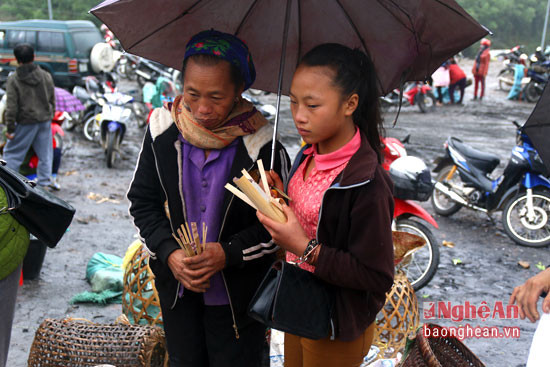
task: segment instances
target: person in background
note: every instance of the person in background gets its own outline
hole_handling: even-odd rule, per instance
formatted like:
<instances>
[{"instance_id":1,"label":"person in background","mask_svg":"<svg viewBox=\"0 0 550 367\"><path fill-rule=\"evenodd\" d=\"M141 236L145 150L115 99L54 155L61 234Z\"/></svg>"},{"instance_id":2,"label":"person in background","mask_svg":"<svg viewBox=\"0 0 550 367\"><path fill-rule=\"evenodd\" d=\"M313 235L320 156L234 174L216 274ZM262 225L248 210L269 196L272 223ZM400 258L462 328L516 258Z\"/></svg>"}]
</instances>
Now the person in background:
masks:
<instances>
[{"instance_id":1,"label":"person in background","mask_svg":"<svg viewBox=\"0 0 550 367\"><path fill-rule=\"evenodd\" d=\"M28 248L30 240L29 232L15 220L9 212L4 212L0 217L0 367L5 367L7 359L15 310L18 287L21 275L22 263ZM8 201L4 190L0 187L0 207L7 207Z\"/></svg>"},{"instance_id":2,"label":"person in background","mask_svg":"<svg viewBox=\"0 0 550 367\"><path fill-rule=\"evenodd\" d=\"M448 68L448 63L446 62L440 66L432 75L433 87L435 87L437 92L437 105L439 106L443 105L443 88L448 88L450 83L450 76Z\"/></svg>"},{"instance_id":3,"label":"person in background","mask_svg":"<svg viewBox=\"0 0 550 367\"><path fill-rule=\"evenodd\" d=\"M454 104L455 102L455 95L454 97L455 88L459 87L460 96L459 100L456 104L462 104L464 95L464 91L466 87L466 75L465 73L456 62L455 58L451 58L448 62L449 62L449 66L448 66L450 78L449 92L451 103Z\"/></svg>"},{"instance_id":4,"label":"person in background","mask_svg":"<svg viewBox=\"0 0 550 367\"><path fill-rule=\"evenodd\" d=\"M489 50L491 45L491 41L484 37L481 41L480 48L475 60L472 71L474 78L474 95L473 100L477 100L478 92L478 85L481 85L480 89L479 100L482 100L484 96L486 74L487 76L490 60L490 54Z\"/></svg>"},{"instance_id":5,"label":"person in background","mask_svg":"<svg viewBox=\"0 0 550 367\"><path fill-rule=\"evenodd\" d=\"M18 44L14 49L14 54L19 65L14 73L8 78L6 90L7 97L5 121L7 126L6 136L8 140L4 148L3 157L9 168L18 171L31 145L39 159L37 170L37 184L44 187L51 186L51 178L53 154L51 126L51 122L55 111L55 103L54 84L50 74L34 64L34 50L30 44Z\"/></svg>"},{"instance_id":6,"label":"person in background","mask_svg":"<svg viewBox=\"0 0 550 367\"><path fill-rule=\"evenodd\" d=\"M176 97L172 105L155 109L151 115L134 175L127 196L130 202L130 213L147 249L151 255L150 266L155 276L155 282L159 295L171 367L256 367L260 365L266 330L264 325L250 318L247 313L250 301L272 263L278 248L256 217L254 210L223 187L246 168L253 175L258 172L257 160L261 158L265 165L270 162L273 128L258 110L240 94L256 80L252 56L244 43L233 35L212 30L198 33L187 43L182 70L184 85L183 94ZM188 257L173 236L181 225L194 222L201 228L204 223L207 229L205 252ZM276 143L274 170L286 178L290 161L284 147Z\"/></svg>"},{"instance_id":7,"label":"person in background","mask_svg":"<svg viewBox=\"0 0 550 367\"><path fill-rule=\"evenodd\" d=\"M300 62L293 78L290 90L291 112L298 132L307 144L298 154L293 166L288 184L288 196L292 198L289 206L282 205L288 219L287 223L279 223L257 211L257 216L279 246L286 250L287 261L302 262L300 266L334 288L335 308L333 319L335 325L334 334L318 341L286 333L284 345L285 367L346 367L359 366L369 351L374 336L375 318L385 301L385 294L393 285L394 259L391 225L394 205L391 180L381 165L380 137L382 125L377 88L377 79L373 63L364 52L338 44L322 44L309 51ZM270 172L271 180L282 190L281 180ZM295 301L287 298L288 304Z\"/></svg>"}]
</instances>

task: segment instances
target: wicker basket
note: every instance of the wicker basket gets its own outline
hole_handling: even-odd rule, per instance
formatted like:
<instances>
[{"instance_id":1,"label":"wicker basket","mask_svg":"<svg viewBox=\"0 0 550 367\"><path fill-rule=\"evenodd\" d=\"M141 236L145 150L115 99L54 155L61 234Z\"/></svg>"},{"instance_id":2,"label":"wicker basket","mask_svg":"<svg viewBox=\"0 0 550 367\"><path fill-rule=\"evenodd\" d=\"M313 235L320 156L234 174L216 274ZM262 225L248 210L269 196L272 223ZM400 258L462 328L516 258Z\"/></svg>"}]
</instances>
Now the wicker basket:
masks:
<instances>
[{"instance_id":1,"label":"wicker basket","mask_svg":"<svg viewBox=\"0 0 550 367\"><path fill-rule=\"evenodd\" d=\"M418 330L412 346L408 354L399 367L486 367L461 341L454 337L425 338L423 334L423 328ZM425 327L432 329L437 328L441 329L441 326L433 324L426 324Z\"/></svg>"},{"instance_id":2,"label":"wicker basket","mask_svg":"<svg viewBox=\"0 0 550 367\"><path fill-rule=\"evenodd\" d=\"M63 320L47 319L38 327L30 352L28 362L28 367L48 367L69 366L73 367L88 366L96 366L102 364L110 364L120 367L161 367L165 365L166 353L164 331L158 327L134 325L128 323L98 324L86 320L69 318Z\"/></svg>"},{"instance_id":3,"label":"wicker basket","mask_svg":"<svg viewBox=\"0 0 550 367\"><path fill-rule=\"evenodd\" d=\"M386 302L384 306L377 316L374 337L372 344L380 348L379 358L394 358L398 352L402 352L405 346L408 335L413 335L419 324L418 302L413 288L405 275L401 272L397 272L395 276L393 288L386 295Z\"/></svg>"},{"instance_id":4,"label":"wicker basket","mask_svg":"<svg viewBox=\"0 0 550 367\"><path fill-rule=\"evenodd\" d=\"M151 270L148 263L149 259L149 254L142 245L135 253L132 257L125 271L123 282L122 307L123 313L128 316L129 320L135 324L163 325L160 305L159 296L154 283L154 275Z\"/></svg>"}]
</instances>

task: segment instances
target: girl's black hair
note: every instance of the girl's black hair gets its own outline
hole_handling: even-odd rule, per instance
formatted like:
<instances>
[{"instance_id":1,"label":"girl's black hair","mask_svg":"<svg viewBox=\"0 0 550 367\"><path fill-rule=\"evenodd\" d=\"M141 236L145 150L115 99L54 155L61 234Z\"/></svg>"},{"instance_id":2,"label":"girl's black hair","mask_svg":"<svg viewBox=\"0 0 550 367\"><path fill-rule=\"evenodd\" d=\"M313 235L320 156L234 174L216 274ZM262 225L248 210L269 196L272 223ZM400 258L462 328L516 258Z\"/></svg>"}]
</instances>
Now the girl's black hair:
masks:
<instances>
[{"instance_id":1,"label":"girl's black hair","mask_svg":"<svg viewBox=\"0 0 550 367\"><path fill-rule=\"evenodd\" d=\"M333 84L339 88L344 99L357 92L359 99L358 107L353 114L353 121L365 134L371 146L377 154L379 163L382 161L381 150L381 135L383 131L383 122L381 116L376 74L373 63L365 53L358 49L352 49L344 45L333 43L326 43L315 47L302 58L299 65L314 66L326 66L334 71Z\"/></svg>"},{"instance_id":2,"label":"girl's black hair","mask_svg":"<svg viewBox=\"0 0 550 367\"><path fill-rule=\"evenodd\" d=\"M240 70L236 66L229 62L223 59L214 55L208 54L196 54L188 57L184 59L182 68L181 79L182 83L183 83L186 67L189 59L193 59L197 64L205 66L213 66L223 61L230 63L230 77L237 91L240 86L244 86L245 82Z\"/></svg>"}]
</instances>

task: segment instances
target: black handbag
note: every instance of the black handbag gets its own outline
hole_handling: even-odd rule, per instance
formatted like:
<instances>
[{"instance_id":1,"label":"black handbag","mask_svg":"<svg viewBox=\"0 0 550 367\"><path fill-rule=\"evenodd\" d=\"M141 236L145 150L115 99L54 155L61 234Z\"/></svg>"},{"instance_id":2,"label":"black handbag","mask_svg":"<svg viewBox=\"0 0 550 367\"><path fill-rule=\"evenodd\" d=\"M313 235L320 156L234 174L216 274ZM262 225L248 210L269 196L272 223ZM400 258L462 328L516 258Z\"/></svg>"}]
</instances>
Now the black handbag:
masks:
<instances>
[{"instance_id":1,"label":"black handbag","mask_svg":"<svg viewBox=\"0 0 550 367\"><path fill-rule=\"evenodd\" d=\"M75 209L68 203L38 186L34 182L29 180L24 176L7 167L5 161L0 160L0 185L4 190L6 194L8 202L8 208L0 208L0 212L7 211L36 238L52 248L56 246L70 224L75 213Z\"/></svg>"},{"instance_id":2,"label":"black handbag","mask_svg":"<svg viewBox=\"0 0 550 367\"><path fill-rule=\"evenodd\" d=\"M333 297L328 285L311 273L285 261L278 260L271 267L267 273L252 299L249 308L249 316L271 328L295 335L312 339L321 339L329 336L334 337L334 325L331 318L333 307Z\"/></svg>"}]
</instances>

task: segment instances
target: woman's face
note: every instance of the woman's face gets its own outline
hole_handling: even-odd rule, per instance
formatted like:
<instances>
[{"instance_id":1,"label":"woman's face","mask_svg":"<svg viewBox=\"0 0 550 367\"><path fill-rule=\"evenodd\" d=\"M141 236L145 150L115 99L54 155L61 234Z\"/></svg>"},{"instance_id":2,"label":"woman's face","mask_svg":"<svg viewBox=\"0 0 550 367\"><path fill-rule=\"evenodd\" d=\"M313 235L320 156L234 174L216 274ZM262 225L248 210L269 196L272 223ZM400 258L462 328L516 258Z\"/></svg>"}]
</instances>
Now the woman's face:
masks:
<instances>
[{"instance_id":1,"label":"woman's face","mask_svg":"<svg viewBox=\"0 0 550 367\"><path fill-rule=\"evenodd\" d=\"M309 144L318 144L318 151L322 154L329 153L338 149L350 140L355 132L355 127L352 119L352 115L357 106L357 93L347 98L343 98L340 89L335 86L332 80L334 73L329 67L307 66L302 65L296 71L293 78L290 91L291 110L296 127L305 142Z\"/></svg>"},{"instance_id":2,"label":"woman's face","mask_svg":"<svg viewBox=\"0 0 550 367\"><path fill-rule=\"evenodd\" d=\"M197 122L206 128L211 129L219 126L227 117L233 108L242 90L236 88L231 79L231 69L230 63L224 60L214 65L205 65L195 62L192 58L187 61L184 77L184 83L183 96L186 103L189 107L194 118Z\"/></svg>"}]
</instances>

